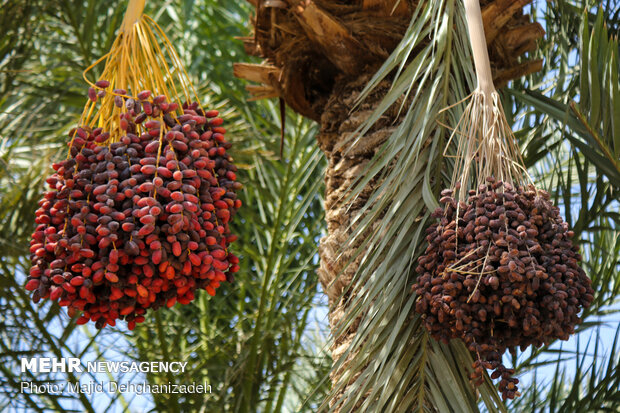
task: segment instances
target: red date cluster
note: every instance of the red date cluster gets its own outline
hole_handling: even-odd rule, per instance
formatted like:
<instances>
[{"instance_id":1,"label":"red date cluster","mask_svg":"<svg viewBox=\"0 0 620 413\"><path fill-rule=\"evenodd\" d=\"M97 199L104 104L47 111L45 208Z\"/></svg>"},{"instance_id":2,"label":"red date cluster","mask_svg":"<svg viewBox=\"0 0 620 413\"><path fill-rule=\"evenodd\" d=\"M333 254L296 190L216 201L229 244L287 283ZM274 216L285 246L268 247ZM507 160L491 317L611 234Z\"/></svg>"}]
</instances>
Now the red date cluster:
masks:
<instances>
[{"instance_id":1,"label":"red date cluster","mask_svg":"<svg viewBox=\"0 0 620 413\"><path fill-rule=\"evenodd\" d=\"M147 309L173 306L176 302L187 304L194 300L196 289L204 289L212 296L223 281L234 282L233 274L239 270L239 259L228 251L229 244L238 238L230 233L229 224L241 204L235 193L243 187L236 180L236 168L227 152L232 145L224 139L225 131L217 111L202 111L196 103L182 105L182 115L177 117L178 104L168 102L165 96L151 97L151 91L140 92L136 99L123 98L125 90L116 90L115 103L121 110L118 124L122 136L118 142L110 142L110 133L99 128L80 127L72 131L68 159L53 165L55 173L46 180L50 189L44 196L36 213L36 229L32 236L30 251L32 266L26 285L27 290L33 291L33 302L48 298L68 307L70 316L82 312L76 323L94 322L97 328L115 324L118 318L127 321L129 330L143 320ZM106 94L88 92L93 101ZM109 83L100 80L96 85L105 89Z\"/></svg>"}]
</instances>

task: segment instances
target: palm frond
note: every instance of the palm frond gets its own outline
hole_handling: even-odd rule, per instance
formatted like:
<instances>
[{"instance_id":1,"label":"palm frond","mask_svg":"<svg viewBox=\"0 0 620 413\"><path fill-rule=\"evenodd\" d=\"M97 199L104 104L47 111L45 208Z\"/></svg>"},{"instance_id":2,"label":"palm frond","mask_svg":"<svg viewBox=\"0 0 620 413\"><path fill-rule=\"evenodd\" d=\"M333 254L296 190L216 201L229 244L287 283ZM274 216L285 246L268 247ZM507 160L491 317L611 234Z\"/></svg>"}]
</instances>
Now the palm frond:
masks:
<instances>
[{"instance_id":1,"label":"palm frond","mask_svg":"<svg viewBox=\"0 0 620 413\"><path fill-rule=\"evenodd\" d=\"M616 411L620 406L620 375L617 366L620 361L619 340L620 328L615 329L615 334L604 331L605 327L601 326L594 330L584 345L577 337L573 346L560 346L545 368L548 374L534 375L531 382L525 389L523 397L514 401L509 408L514 411L532 411L569 412L585 411L609 412ZM611 341L602 337L610 337Z\"/></svg>"},{"instance_id":2,"label":"palm frond","mask_svg":"<svg viewBox=\"0 0 620 413\"><path fill-rule=\"evenodd\" d=\"M559 72L553 85L560 88L554 97L550 98L537 91L527 90L523 93L513 92L514 96L523 103L530 106L540 113L550 117L557 128L568 131L563 135L591 164L598 175L605 177L615 189L620 185L620 120L620 81L618 74L620 67L618 56L620 52L617 39L610 35L605 23L606 12L599 8L594 23L589 24L591 14L587 12L577 16L581 22L578 34L579 48L579 72L569 72L567 60L561 62ZM562 90L562 84L568 82L572 87ZM573 31L576 26L573 21ZM579 103L573 101L579 98Z\"/></svg>"},{"instance_id":3,"label":"palm frond","mask_svg":"<svg viewBox=\"0 0 620 413\"><path fill-rule=\"evenodd\" d=\"M568 343L555 343L515 355L511 361L527 384L523 399L509 404L510 410L563 411L611 411L616 409L617 381L613 372L598 367L617 363L616 344L611 348L605 345L613 340L606 325L618 325L617 317L620 265L618 243L618 184L616 144L613 126L616 122L618 53L618 44L610 33L617 24L612 12L614 7L602 10L598 2L585 1L560 1L552 7L546 7L544 13L548 34L537 52L546 59L546 68L543 73L531 76L526 83L517 84L510 94L514 117L523 129L518 132L528 166L534 173L535 179L554 194L555 201L576 233L576 240L581 244L584 268L592 280L596 292L594 302L583 314L584 320ZM597 369L589 369L592 351L596 353ZM587 387L588 382L601 384L600 391Z\"/></svg>"}]
</instances>

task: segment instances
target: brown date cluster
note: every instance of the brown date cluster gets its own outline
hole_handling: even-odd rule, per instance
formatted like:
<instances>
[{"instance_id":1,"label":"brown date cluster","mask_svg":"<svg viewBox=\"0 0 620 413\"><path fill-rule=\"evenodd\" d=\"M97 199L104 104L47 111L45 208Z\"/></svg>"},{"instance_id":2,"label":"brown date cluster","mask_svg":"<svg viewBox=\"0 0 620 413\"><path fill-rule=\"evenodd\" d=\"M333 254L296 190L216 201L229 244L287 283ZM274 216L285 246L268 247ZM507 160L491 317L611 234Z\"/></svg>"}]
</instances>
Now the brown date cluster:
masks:
<instances>
[{"instance_id":1,"label":"brown date cluster","mask_svg":"<svg viewBox=\"0 0 620 413\"><path fill-rule=\"evenodd\" d=\"M427 230L428 247L418 261L417 272L419 276L414 288L418 297L415 310L423 316L423 322L432 336L445 342L454 338L461 338L477 358L471 378L477 386L483 383L483 369L494 370L491 379L500 378L499 389L505 399L511 399L518 395L517 387L518 379L513 377L514 370L503 367L502 356L506 350L524 349L530 345L538 346L556 339L566 340L580 321L579 316L581 309L588 307L594 298L591 282L579 265L581 257L571 239L574 234L560 216L558 208L552 205L548 193L533 187L515 187L489 177L476 191L470 191L468 201L459 203L453 197L453 190L443 190L441 202L446 208L439 208L431 215L440 221Z\"/></svg>"},{"instance_id":2,"label":"brown date cluster","mask_svg":"<svg viewBox=\"0 0 620 413\"><path fill-rule=\"evenodd\" d=\"M121 109L119 124L122 136L118 142L111 142L109 132L84 126L70 132L69 158L53 165L55 173L46 180L50 189L44 196L36 213L36 229L32 236L30 251L32 266L26 285L27 290L33 291L33 302L48 298L68 307L70 316L82 312L76 323L83 324L92 319L97 328L115 324L117 319L127 320L129 330L145 319L146 310L173 306L176 302L187 304L194 300L196 289L204 289L212 296L223 281L234 282L233 274L239 270L239 259L228 251L229 244L237 239L230 232L229 223L241 204L235 193L243 186L236 181L236 168L226 151L232 145L224 139L225 130L217 111L202 111L196 103L182 105L182 115L174 117L179 104L167 102L165 95L151 98L151 92L143 91L134 100L115 95L115 105ZM104 95L100 90L99 95L88 94L94 100ZM99 81L96 86L107 87L107 81ZM118 94L126 94L125 90L114 90Z\"/></svg>"}]
</instances>

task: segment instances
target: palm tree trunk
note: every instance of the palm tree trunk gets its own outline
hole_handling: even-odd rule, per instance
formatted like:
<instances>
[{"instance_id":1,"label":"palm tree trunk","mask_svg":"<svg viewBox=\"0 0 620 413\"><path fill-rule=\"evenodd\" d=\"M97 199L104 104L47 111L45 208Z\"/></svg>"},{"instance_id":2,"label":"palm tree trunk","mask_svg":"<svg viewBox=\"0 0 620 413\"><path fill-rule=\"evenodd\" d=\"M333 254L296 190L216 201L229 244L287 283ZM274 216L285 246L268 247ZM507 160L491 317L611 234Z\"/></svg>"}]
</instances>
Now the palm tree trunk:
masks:
<instances>
[{"instance_id":1,"label":"palm tree trunk","mask_svg":"<svg viewBox=\"0 0 620 413\"><path fill-rule=\"evenodd\" d=\"M350 201L346 200L349 190L363 174L368 163L377 150L393 132L398 107L390 113L391 117L385 116L353 146L349 141L359 127L374 110L390 86L389 82L383 82L355 113L351 113L360 92L369 80L369 76L362 76L333 93L327 104L321 119L321 128L318 141L328 160L325 178L325 210L327 225L327 235L321 239L319 248L320 260L319 279L329 301L329 323L334 338L331 350L334 365L348 348L357 331L359 318L343 333L337 336L340 324L355 293L349 289L363 254L357 254L361 241L354 243L349 242L355 227L352 223L362 216L360 211L380 183L376 180L371 180L359 196ZM347 361L337 370L332 371L331 377L332 383L337 382L347 366ZM349 354L348 361L355 355Z\"/></svg>"}]
</instances>

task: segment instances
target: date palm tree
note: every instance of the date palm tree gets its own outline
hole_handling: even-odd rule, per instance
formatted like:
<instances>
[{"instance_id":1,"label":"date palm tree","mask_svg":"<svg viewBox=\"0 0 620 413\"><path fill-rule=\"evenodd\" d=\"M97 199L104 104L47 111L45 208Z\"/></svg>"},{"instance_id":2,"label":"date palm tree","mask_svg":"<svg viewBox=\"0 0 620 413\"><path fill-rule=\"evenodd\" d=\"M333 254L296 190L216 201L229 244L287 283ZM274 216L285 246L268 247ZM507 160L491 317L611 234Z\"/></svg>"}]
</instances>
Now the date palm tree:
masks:
<instances>
[{"instance_id":1,"label":"date palm tree","mask_svg":"<svg viewBox=\"0 0 620 413\"><path fill-rule=\"evenodd\" d=\"M458 104L472 89L469 49L461 1L353 1L331 2L318 0L254 1L253 35L243 39L248 53L265 58L261 64L235 64L236 76L258 83L247 86L254 98L279 98L281 103L318 122L321 128L317 140L328 161L325 177L325 209L328 232L319 245L321 263L318 276L329 300L333 366L330 376L333 388L326 402L330 411L406 411L413 410L464 411L477 410L478 395L490 411L504 409L488 379L476 396L467 381L472 359L459 341L446 346L429 339L412 310L415 297L410 293L415 259L424 249L424 226L429 222L428 215L437 205L437 193L448 184L454 165L442 155L450 133L443 125L457 123L441 109ZM496 86L541 71L544 62L536 56L536 44L545 31L521 11L530 1L480 1ZM604 159L606 165L617 164L611 151ZM560 2L560 7L569 8L568 2ZM615 176L617 169L612 167L609 174Z\"/></svg>"},{"instance_id":2,"label":"date palm tree","mask_svg":"<svg viewBox=\"0 0 620 413\"><path fill-rule=\"evenodd\" d=\"M65 133L76 123L84 103L82 70L108 50L123 16L124 5L92 0L3 0L0 7L0 90L0 375L0 409L101 411L105 409L220 412L379 411L614 411L620 407L619 346L615 337L620 289L618 211L620 180L620 95L618 91L618 42L620 11L618 1L558 0L528 8L528 1L481 1L496 84L506 86L501 93L531 175L553 194L581 243L585 268L595 285L596 296L575 339L563 346L560 342L514 355L507 363L514 365L524 381L522 397L504 404L489 379L476 392L467 380L472 357L458 340L444 346L428 337L412 310L413 263L424 247L424 231L438 194L451 176L451 157L442 157L449 132L442 124L453 125L460 108L439 112L463 99L472 89L473 73L460 0L418 1L337 1L256 0L252 3L204 0L147 1L147 9L175 43L193 81L210 104L224 110L244 186L244 206L235 224L242 267L235 283L211 299L202 294L194 304L159 312L130 334L121 326L101 332L77 325L56 305L33 305L22 286L28 263L28 241L36 208L51 161L64 155ZM188 360L187 374L119 378L153 383L206 381L213 386L213 394L182 397L160 393L137 398L130 394L23 394L20 381L76 381L70 374L43 376L20 371L20 358L39 356L135 360ZM231 63L243 61L244 50L261 57L235 67L236 74L253 82L247 86L254 98L278 98L249 103L241 82L232 78ZM321 313L328 308L332 342L327 347L321 327ZM246 35L251 20L255 34L240 41L234 38ZM284 128L283 153L279 141Z\"/></svg>"}]
</instances>

